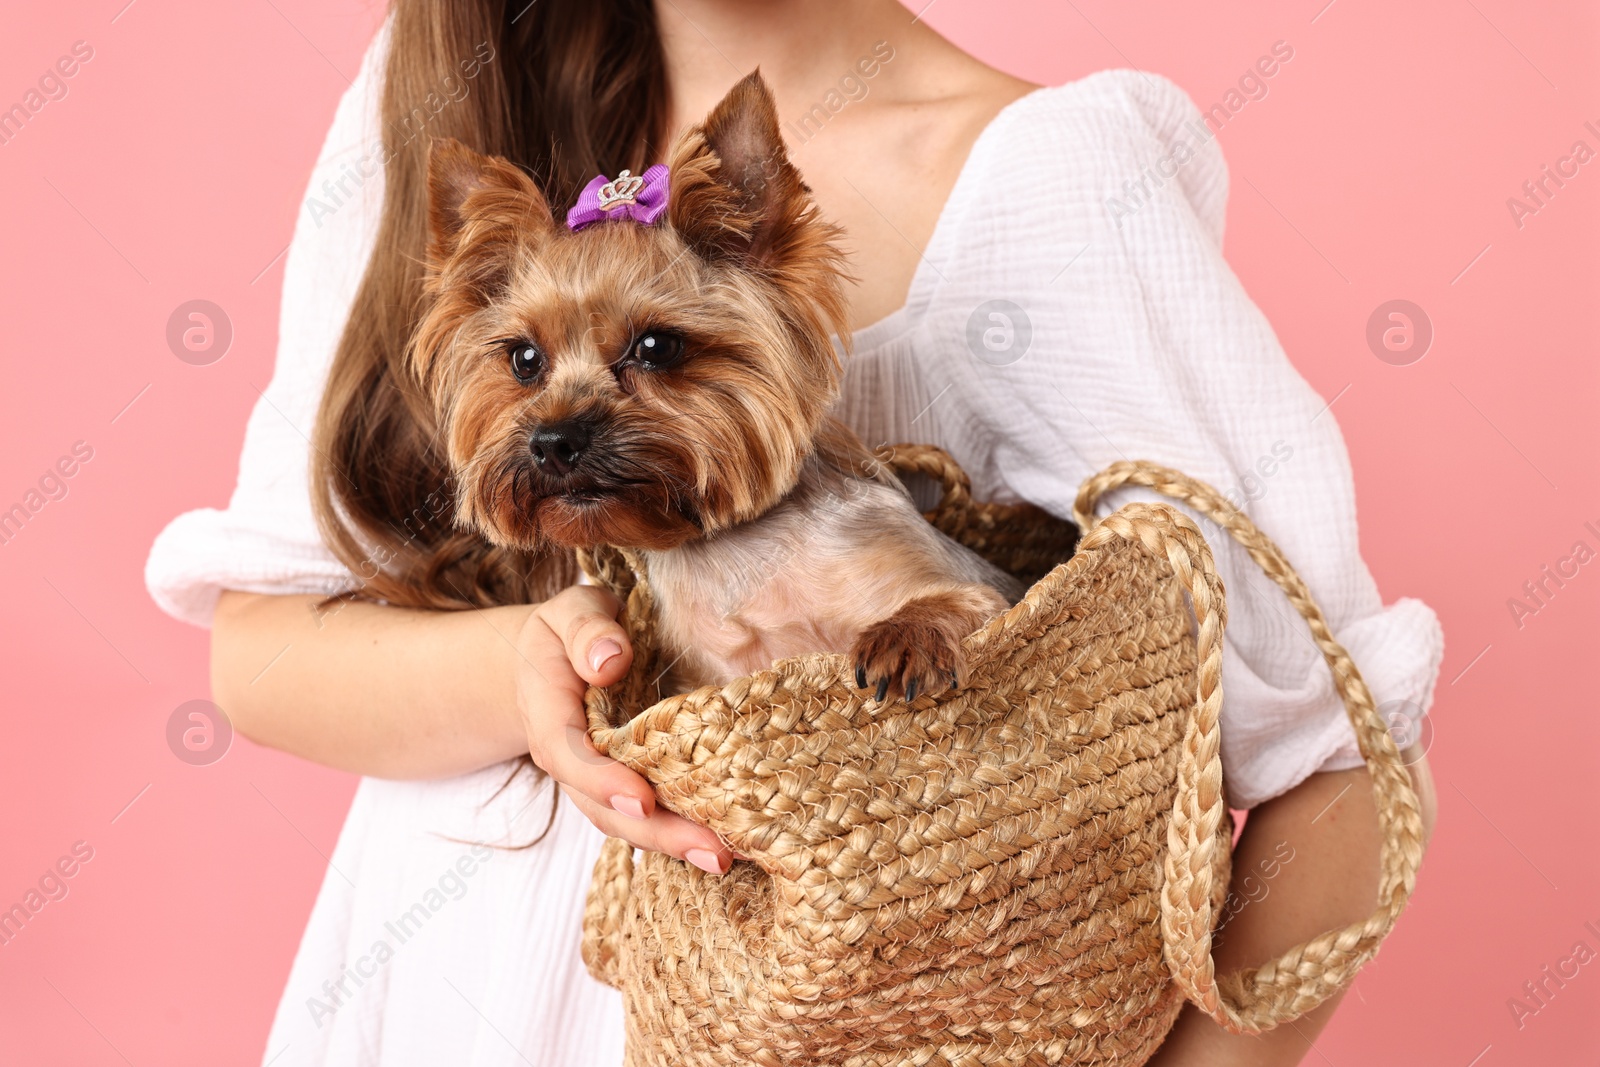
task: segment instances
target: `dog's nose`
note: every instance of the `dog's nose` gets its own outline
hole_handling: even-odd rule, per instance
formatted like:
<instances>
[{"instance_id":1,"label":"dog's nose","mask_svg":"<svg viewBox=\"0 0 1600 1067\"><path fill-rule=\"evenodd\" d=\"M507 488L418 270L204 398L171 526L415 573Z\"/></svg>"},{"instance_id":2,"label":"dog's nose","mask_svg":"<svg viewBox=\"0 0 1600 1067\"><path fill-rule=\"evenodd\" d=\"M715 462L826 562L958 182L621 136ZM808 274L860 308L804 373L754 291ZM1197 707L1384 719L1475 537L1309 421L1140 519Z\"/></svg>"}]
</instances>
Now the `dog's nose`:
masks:
<instances>
[{"instance_id":1,"label":"dog's nose","mask_svg":"<svg viewBox=\"0 0 1600 1067\"><path fill-rule=\"evenodd\" d=\"M530 447L535 462L539 468L553 475L564 475L573 468L591 440L590 427L585 423L574 419L536 427L530 436Z\"/></svg>"}]
</instances>

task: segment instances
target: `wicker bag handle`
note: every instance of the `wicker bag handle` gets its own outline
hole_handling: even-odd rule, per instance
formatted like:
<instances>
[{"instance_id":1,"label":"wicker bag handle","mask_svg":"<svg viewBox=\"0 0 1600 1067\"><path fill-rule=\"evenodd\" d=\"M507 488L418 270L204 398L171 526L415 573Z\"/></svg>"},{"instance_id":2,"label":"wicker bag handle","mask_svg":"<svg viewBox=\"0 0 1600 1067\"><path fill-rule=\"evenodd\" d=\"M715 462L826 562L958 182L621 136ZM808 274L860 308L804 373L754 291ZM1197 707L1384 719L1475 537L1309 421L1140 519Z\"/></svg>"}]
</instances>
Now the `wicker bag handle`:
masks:
<instances>
[{"instance_id":1,"label":"wicker bag handle","mask_svg":"<svg viewBox=\"0 0 1600 1067\"><path fill-rule=\"evenodd\" d=\"M1375 953L1409 899L1422 853L1422 822L1410 776L1355 664L1333 635L1304 582L1276 546L1252 521L1210 487L1169 468L1142 461L1117 463L1082 484L1073 512L1085 534L1081 547L1091 548L1117 537L1138 542L1169 563L1191 597L1198 622L1198 706L1185 734L1179 770L1178 800L1169 825L1162 898L1163 952L1175 981L1192 1002L1232 1033L1258 1033L1306 1013L1345 986ZM1218 830L1225 813L1220 755L1221 664L1226 605L1209 547L1189 517L1164 504L1132 503L1095 523L1092 508L1105 494L1125 485L1143 486L1188 504L1227 531L1284 591L1306 622L1331 671L1371 775L1383 837L1378 908L1365 920L1324 933L1261 966L1218 977L1211 953L1213 873Z\"/></svg>"}]
</instances>

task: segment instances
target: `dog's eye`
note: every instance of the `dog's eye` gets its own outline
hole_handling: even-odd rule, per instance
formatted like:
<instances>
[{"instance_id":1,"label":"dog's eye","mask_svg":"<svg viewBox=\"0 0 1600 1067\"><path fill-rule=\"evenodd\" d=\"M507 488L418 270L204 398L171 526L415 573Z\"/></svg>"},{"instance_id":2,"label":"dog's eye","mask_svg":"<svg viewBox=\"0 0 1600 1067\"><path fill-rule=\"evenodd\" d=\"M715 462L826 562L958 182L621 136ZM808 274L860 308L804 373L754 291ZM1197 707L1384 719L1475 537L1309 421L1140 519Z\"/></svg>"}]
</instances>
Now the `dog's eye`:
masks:
<instances>
[{"instance_id":1,"label":"dog's eye","mask_svg":"<svg viewBox=\"0 0 1600 1067\"><path fill-rule=\"evenodd\" d=\"M524 342L518 342L511 345L509 349L511 367L516 378L520 381L526 383L537 377L544 367L544 355L537 346Z\"/></svg>"},{"instance_id":2,"label":"dog's eye","mask_svg":"<svg viewBox=\"0 0 1600 1067\"><path fill-rule=\"evenodd\" d=\"M633 343L631 354L644 366L650 369L664 369L677 363L683 357L685 345L682 338L666 332L652 331L640 335Z\"/></svg>"}]
</instances>

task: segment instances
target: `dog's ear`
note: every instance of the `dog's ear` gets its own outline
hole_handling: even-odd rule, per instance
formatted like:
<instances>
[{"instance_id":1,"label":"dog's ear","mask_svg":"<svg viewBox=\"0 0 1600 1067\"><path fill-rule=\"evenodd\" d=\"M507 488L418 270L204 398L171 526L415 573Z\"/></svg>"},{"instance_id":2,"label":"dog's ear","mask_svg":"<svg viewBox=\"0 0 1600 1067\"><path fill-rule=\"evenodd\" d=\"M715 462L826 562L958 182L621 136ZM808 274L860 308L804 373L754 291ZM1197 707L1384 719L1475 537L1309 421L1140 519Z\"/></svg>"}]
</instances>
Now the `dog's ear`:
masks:
<instances>
[{"instance_id":1,"label":"dog's ear","mask_svg":"<svg viewBox=\"0 0 1600 1067\"><path fill-rule=\"evenodd\" d=\"M437 275L463 245L488 258L499 252L508 253L517 236L547 230L554 224L549 206L533 181L522 170L503 158L482 155L451 138L435 140L430 146L427 169L428 203L428 233L427 262L430 275Z\"/></svg>"},{"instance_id":2,"label":"dog's ear","mask_svg":"<svg viewBox=\"0 0 1600 1067\"><path fill-rule=\"evenodd\" d=\"M710 260L731 260L755 267L782 270L808 253L824 249L836 232L817 218L810 194L784 149L773 96L757 70L738 82L700 125L686 132L673 148L670 187L668 222L699 255Z\"/></svg>"}]
</instances>

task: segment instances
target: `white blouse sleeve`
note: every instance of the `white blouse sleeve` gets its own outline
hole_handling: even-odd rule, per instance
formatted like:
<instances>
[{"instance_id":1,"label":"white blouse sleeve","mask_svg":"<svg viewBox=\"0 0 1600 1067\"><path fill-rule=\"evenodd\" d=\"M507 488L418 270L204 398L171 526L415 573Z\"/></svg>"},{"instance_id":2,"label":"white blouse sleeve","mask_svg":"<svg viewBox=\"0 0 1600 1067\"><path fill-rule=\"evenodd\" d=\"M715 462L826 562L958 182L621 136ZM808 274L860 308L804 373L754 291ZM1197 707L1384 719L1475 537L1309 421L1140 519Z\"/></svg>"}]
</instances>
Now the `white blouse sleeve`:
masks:
<instances>
[{"instance_id":1,"label":"white blouse sleeve","mask_svg":"<svg viewBox=\"0 0 1600 1067\"><path fill-rule=\"evenodd\" d=\"M1249 298L1221 254L1228 171L1195 106L1172 82L1119 70L1022 101L1002 163L1010 173L980 178L972 188L1015 191L1014 203L971 212L980 239L956 242L965 260L948 270L950 285L987 274L989 285L958 311L963 315L984 295L1020 304L1031 321L1031 346L1016 363L974 360L947 401L970 435L973 458L990 485L1067 516L1080 478L1120 459L1148 459L1179 469L1221 489L1278 543L1301 574L1386 714L1404 716L1396 737L1420 728L1442 658L1442 632L1432 609L1412 598L1385 606L1360 554L1352 472L1334 414L1291 365L1266 319ZM1229 611L1225 650L1222 755L1230 804L1246 808L1283 793L1316 771L1358 767L1361 757L1328 669L1285 595L1220 528L1199 519L1225 582ZM1114 495L1102 508L1157 495L1131 490Z\"/></svg>"},{"instance_id":2,"label":"white blouse sleeve","mask_svg":"<svg viewBox=\"0 0 1600 1067\"><path fill-rule=\"evenodd\" d=\"M383 194L378 108L388 28L386 24L369 47L357 77L342 98L311 177L306 202L297 221L285 264L275 372L249 418L235 490L226 509L205 508L179 515L157 536L146 564L145 583L156 603L173 617L208 627L222 589L274 594L339 592L355 585L351 573L325 548L312 512L309 486L311 435L329 367L375 241Z\"/></svg>"}]
</instances>

